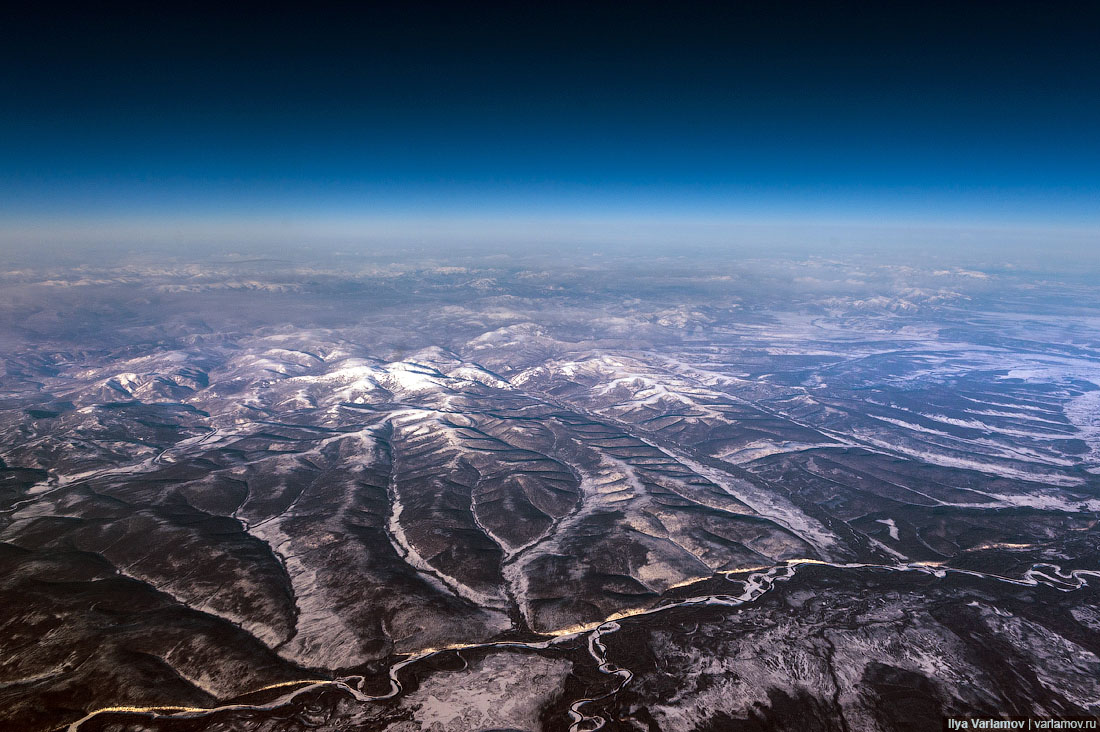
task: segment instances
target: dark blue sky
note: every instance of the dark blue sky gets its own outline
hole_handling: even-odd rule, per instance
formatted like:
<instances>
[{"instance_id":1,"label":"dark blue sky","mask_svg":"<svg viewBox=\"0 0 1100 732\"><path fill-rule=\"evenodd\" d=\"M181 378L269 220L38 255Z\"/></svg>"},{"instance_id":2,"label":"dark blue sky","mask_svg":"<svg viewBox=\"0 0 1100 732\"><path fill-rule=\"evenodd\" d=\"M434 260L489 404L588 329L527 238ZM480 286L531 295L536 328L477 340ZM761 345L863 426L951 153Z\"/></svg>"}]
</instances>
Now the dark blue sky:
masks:
<instances>
[{"instance_id":1,"label":"dark blue sky","mask_svg":"<svg viewBox=\"0 0 1100 732\"><path fill-rule=\"evenodd\" d=\"M104 217L525 215L655 215L776 219L969 220L1100 226L1100 3L613 3L396 4L283 10L261 6L224 11L93 4L76 13L50 8L0 18L0 216L25 222Z\"/></svg>"}]
</instances>

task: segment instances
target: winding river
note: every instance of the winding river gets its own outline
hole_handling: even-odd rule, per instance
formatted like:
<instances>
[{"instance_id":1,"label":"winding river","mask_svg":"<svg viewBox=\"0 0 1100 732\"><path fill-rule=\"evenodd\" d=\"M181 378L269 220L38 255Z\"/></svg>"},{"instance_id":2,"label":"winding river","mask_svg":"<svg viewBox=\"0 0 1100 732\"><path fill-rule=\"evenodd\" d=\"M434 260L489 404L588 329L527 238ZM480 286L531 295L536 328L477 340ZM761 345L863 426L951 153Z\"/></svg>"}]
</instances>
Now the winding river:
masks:
<instances>
[{"instance_id":1,"label":"winding river","mask_svg":"<svg viewBox=\"0 0 1100 732\"><path fill-rule=\"evenodd\" d=\"M1046 585L1066 593L1089 585L1088 578L1100 579L1100 571L1090 570L1063 571L1057 564L1036 563L1019 578L949 567L936 563L873 564L869 563L835 563L806 559L796 559L731 580L744 585L740 594L703 595L626 614L618 614L611 619L593 625L570 629L534 642L492 642L457 645L420 651L392 665L389 670L390 689L385 694L369 695L363 692L364 676L350 676L332 680L308 680L285 682L257 689L255 693L281 688L292 690L265 704L232 704L209 708L169 706L134 707L119 706L96 709L66 727L67 732L77 732L84 723L97 716L105 714L130 714L154 717L195 718L219 712L273 710L287 705L304 692L324 688L335 688L364 703L385 701L398 696L403 689L397 675L403 668L441 653L473 649L496 648L514 648L528 650L543 650L559 642L587 635L588 651L600 672L621 679L613 689L597 697L579 699L569 706L570 732L593 732L604 727L607 721L600 716L584 714L586 705L615 696L632 681L633 675L630 670L617 666L609 660L603 638L622 628L618 621L626 617L635 618L664 612L676 608L706 606L736 607L753 602L773 588L776 583L790 579L804 565L819 565L843 570L874 569L901 572L919 572L942 578L954 573L1022 586ZM743 570L723 573L728 576L745 574Z\"/></svg>"}]
</instances>

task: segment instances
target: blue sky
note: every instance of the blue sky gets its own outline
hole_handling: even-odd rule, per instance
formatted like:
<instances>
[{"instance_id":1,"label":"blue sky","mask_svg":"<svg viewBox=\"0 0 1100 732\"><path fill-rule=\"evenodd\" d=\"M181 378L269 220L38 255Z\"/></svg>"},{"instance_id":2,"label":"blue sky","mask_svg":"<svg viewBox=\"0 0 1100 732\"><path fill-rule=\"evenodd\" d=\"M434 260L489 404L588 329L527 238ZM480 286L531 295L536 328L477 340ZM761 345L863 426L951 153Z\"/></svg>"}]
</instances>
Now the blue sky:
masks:
<instances>
[{"instance_id":1,"label":"blue sky","mask_svg":"<svg viewBox=\"0 0 1100 732\"><path fill-rule=\"evenodd\" d=\"M0 119L0 219L22 231L93 222L218 222L404 220L410 223L450 217L517 220L665 217L671 220L921 222L1100 228L1100 51L1100 9L1089 3L752 4L491 4L473 10L456 4L411 2L384 9L289 11L242 7L226 12L166 11L117 4L84 15L28 14L7 18L0 88L9 105Z\"/></svg>"}]
</instances>

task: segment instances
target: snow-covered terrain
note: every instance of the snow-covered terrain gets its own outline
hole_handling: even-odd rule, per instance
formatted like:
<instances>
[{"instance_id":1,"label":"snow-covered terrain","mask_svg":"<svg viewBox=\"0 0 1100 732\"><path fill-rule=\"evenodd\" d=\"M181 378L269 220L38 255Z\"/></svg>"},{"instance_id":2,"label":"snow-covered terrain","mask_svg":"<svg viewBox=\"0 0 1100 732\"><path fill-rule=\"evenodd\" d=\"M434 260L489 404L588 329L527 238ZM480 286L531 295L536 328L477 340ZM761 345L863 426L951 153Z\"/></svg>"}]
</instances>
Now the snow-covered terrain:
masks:
<instances>
[{"instance_id":1,"label":"snow-covered terrain","mask_svg":"<svg viewBox=\"0 0 1100 732\"><path fill-rule=\"evenodd\" d=\"M632 257L565 265L533 253L493 267L456 254L453 261L360 262L355 266L119 265L113 273L48 267L3 274L7 350L0 364L0 597L0 722L50 730L102 707L202 709L243 703L259 721L291 709L316 721L308 689L333 695L325 721L360 719L381 729L549 728L710 729L757 714L775 723L804 714L861 729L892 729L875 710L898 684L924 688L940 709L1018 694L1036 709L1091 712L1100 627L1093 617L1100 491L1100 319L1088 309L1090 286L957 267L899 268L873 263L714 260L678 265ZM732 615L728 585L754 572L781 573L810 566L771 600ZM968 632L1013 647L1009 679L993 659L956 637L965 616ZM867 579L866 567L956 569L933 590L911 576ZM1036 585L1034 564L1062 567ZM947 619L939 607L968 608Z\"/></svg>"}]
</instances>

